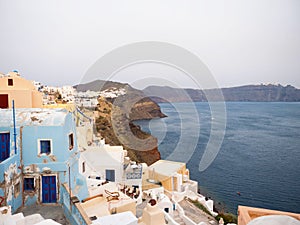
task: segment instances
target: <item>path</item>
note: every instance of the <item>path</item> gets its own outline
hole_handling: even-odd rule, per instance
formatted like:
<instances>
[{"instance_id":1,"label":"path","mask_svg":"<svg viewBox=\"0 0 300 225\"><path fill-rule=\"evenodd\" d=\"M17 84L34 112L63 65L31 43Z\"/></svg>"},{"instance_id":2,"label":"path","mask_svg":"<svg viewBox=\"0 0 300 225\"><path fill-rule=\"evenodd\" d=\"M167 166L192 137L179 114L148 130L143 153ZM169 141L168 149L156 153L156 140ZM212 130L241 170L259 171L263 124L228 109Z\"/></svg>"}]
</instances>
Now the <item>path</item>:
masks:
<instances>
[{"instance_id":1,"label":"path","mask_svg":"<svg viewBox=\"0 0 300 225\"><path fill-rule=\"evenodd\" d=\"M18 210L17 213L21 212L26 216L34 214L39 214L45 219L52 219L57 222L63 225L71 225L67 219L65 218L63 210L61 206L59 205L54 206L46 205L36 205L35 203L35 205L23 207Z\"/></svg>"},{"instance_id":2,"label":"path","mask_svg":"<svg viewBox=\"0 0 300 225\"><path fill-rule=\"evenodd\" d=\"M180 202L179 203L185 212L185 215L195 222L197 224L201 222L204 222L208 224L217 225L218 223L215 219L215 218L209 215L197 207L192 203L185 199Z\"/></svg>"}]
</instances>

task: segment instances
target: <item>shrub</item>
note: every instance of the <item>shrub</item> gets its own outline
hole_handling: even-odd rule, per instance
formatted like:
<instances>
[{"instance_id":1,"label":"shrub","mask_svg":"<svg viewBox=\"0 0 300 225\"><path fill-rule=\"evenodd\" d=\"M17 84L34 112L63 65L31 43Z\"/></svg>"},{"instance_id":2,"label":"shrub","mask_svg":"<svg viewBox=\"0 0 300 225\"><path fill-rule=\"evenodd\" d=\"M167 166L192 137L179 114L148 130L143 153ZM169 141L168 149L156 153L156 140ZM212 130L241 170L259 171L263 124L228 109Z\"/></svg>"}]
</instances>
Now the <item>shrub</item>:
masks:
<instances>
[{"instance_id":1,"label":"shrub","mask_svg":"<svg viewBox=\"0 0 300 225\"><path fill-rule=\"evenodd\" d=\"M233 214L229 213L220 213L219 215L215 217L218 222L222 216L223 219L225 224L229 223L233 223L237 224L237 216Z\"/></svg>"},{"instance_id":2,"label":"shrub","mask_svg":"<svg viewBox=\"0 0 300 225\"><path fill-rule=\"evenodd\" d=\"M189 199L187 199L197 207L209 215L212 216L211 214L205 206L196 200L196 201Z\"/></svg>"}]
</instances>

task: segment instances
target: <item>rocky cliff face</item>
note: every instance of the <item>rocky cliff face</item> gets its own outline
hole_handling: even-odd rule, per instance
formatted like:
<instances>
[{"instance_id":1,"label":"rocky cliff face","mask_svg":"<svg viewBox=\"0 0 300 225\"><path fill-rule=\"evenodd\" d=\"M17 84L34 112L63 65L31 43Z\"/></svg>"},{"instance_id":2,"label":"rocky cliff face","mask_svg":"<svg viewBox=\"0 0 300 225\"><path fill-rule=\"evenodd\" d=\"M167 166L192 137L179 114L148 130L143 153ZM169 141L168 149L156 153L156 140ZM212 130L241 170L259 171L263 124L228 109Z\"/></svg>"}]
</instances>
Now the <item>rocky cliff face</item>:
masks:
<instances>
[{"instance_id":1,"label":"rocky cliff face","mask_svg":"<svg viewBox=\"0 0 300 225\"><path fill-rule=\"evenodd\" d=\"M146 132L142 131L140 127L132 123L126 112L120 107L115 105L103 98L99 98L99 104L97 108L98 115L96 121L96 128L98 133L105 139L106 143L114 146L118 145L122 145L128 152L128 156L133 160L139 162L144 162L150 165L160 159L160 154L157 147L157 139ZM140 118L141 114L131 114Z\"/></svg>"},{"instance_id":2,"label":"rocky cliff face","mask_svg":"<svg viewBox=\"0 0 300 225\"><path fill-rule=\"evenodd\" d=\"M121 83L108 81L108 82L99 80L86 84L81 84L74 87L79 91L86 91L88 90L106 93L112 91L111 96L115 96L113 92L121 89L124 90L124 94L119 95L115 98L105 97L100 97L98 100L99 103L96 109L98 114L96 117L96 127L97 131L105 140L107 144L114 145L122 145L128 152L129 157L133 160L139 162L144 162L149 165L160 159L160 154L157 147L157 139L149 134L141 130L139 126L135 125L132 121L137 120L157 118L161 118L167 116L162 113L158 104L151 99L145 96L145 95L142 91L132 88L130 85Z\"/></svg>"},{"instance_id":3,"label":"rocky cliff face","mask_svg":"<svg viewBox=\"0 0 300 225\"><path fill-rule=\"evenodd\" d=\"M139 120L156 118L160 118L167 117L161 111L159 105L154 101L148 97L141 91L131 87L129 84L110 81L97 80L86 84L80 84L73 87L78 91L94 91L98 92L109 91L119 90L121 89L125 91L125 95L121 95L116 98L112 98L106 97L106 100L114 104L114 105L118 105L129 114L128 115L131 121L135 120Z\"/></svg>"},{"instance_id":4,"label":"rocky cliff face","mask_svg":"<svg viewBox=\"0 0 300 225\"><path fill-rule=\"evenodd\" d=\"M126 94L122 96L120 96L114 100L114 105L118 105L121 108L127 113L129 118L131 121L138 120L157 118L161 118L166 117L161 111L159 105L150 98L145 96L143 92L132 88L128 88Z\"/></svg>"},{"instance_id":5,"label":"rocky cliff face","mask_svg":"<svg viewBox=\"0 0 300 225\"><path fill-rule=\"evenodd\" d=\"M137 102L131 110L130 115L129 115L131 120L139 120L157 118L162 118L167 116L161 112L159 105L148 97L147 97Z\"/></svg>"},{"instance_id":6,"label":"rocky cliff face","mask_svg":"<svg viewBox=\"0 0 300 225\"><path fill-rule=\"evenodd\" d=\"M271 84L267 85L249 85L237 87L227 88L221 88L225 101L242 101L265 102L273 102L278 101L291 102L300 101L300 90L290 85L285 86L279 85L274 85ZM181 89L175 88L154 86L150 86L143 90L145 94L149 96L154 96L150 98L157 102L172 102L207 101L206 94L208 94L213 101L219 101L223 99L218 99L217 90L215 89L200 90L194 89Z\"/></svg>"}]
</instances>

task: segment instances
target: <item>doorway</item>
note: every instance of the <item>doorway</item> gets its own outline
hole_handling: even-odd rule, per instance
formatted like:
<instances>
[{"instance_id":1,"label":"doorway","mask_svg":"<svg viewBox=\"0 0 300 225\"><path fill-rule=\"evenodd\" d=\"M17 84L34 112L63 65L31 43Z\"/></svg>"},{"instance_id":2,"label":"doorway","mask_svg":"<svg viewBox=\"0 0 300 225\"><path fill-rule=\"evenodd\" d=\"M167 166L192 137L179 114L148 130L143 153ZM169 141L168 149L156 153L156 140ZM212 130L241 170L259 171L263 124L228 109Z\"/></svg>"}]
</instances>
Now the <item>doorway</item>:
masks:
<instances>
[{"instance_id":1,"label":"doorway","mask_svg":"<svg viewBox=\"0 0 300 225\"><path fill-rule=\"evenodd\" d=\"M9 108L8 94L0 94L0 108L7 109L5 108Z\"/></svg>"},{"instance_id":2,"label":"doorway","mask_svg":"<svg viewBox=\"0 0 300 225\"><path fill-rule=\"evenodd\" d=\"M57 201L56 184L56 176L42 176L42 203L56 203Z\"/></svg>"}]
</instances>

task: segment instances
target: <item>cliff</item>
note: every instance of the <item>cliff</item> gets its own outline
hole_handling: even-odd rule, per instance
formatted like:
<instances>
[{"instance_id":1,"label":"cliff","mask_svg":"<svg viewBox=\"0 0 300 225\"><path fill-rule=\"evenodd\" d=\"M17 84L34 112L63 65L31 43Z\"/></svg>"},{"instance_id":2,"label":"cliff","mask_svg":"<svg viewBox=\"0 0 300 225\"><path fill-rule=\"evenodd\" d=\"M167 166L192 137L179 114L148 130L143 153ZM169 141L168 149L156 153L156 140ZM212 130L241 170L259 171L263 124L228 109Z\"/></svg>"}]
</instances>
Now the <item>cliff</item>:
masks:
<instances>
[{"instance_id":1,"label":"cliff","mask_svg":"<svg viewBox=\"0 0 300 225\"><path fill-rule=\"evenodd\" d=\"M96 129L99 134L105 139L106 143L115 146L119 145L123 145L128 152L128 156L133 160L139 162L144 162L150 165L160 159L160 154L157 147L157 139L146 132L142 131L140 127L132 123L130 119L123 110L119 107L114 105L110 102L103 98L99 98L99 103L96 110L97 110L98 114L96 121ZM129 135L130 133L139 139L145 140L144 146L136 145L131 136Z\"/></svg>"},{"instance_id":2,"label":"cliff","mask_svg":"<svg viewBox=\"0 0 300 225\"><path fill-rule=\"evenodd\" d=\"M267 85L249 85L237 87L227 88L221 88L225 101L240 101L263 102L276 102L280 101L287 102L296 102L300 101L300 90L290 85L285 86L279 85L273 85L271 84ZM217 97L216 93L216 89L208 89L204 90L192 89L181 89L168 87L154 86L150 86L143 90L146 95L151 96L151 99L157 102L174 102L203 101L207 101L206 92L211 97L213 101L218 101L222 100Z\"/></svg>"},{"instance_id":3,"label":"cliff","mask_svg":"<svg viewBox=\"0 0 300 225\"><path fill-rule=\"evenodd\" d=\"M161 111L158 104L148 97L146 97L142 91L132 88L130 85L121 83L108 81L109 82L98 80L90 83L77 85L74 87L79 91L87 91L87 90L100 92L106 94L106 96L114 96L118 93L123 93L115 97L100 97L98 100L99 103L96 109L97 114L96 119L96 128L98 133L105 139L107 144L114 145L122 145L128 152L129 157L133 160L139 162L144 162L149 165L160 159L160 154L157 147L157 139L149 134L141 130L139 126L135 125L132 121L137 120L166 117ZM140 142L136 140L141 140Z\"/></svg>"},{"instance_id":4,"label":"cliff","mask_svg":"<svg viewBox=\"0 0 300 225\"><path fill-rule=\"evenodd\" d=\"M108 92L115 92L121 89L124 90L125 94L121 95L116 98L112 98L106 97L106 100L110 102L116 104L113 102L117 101L117 104L121 104L124 109L126 105L127 106L126 110L129 110L129 117L131 121L135 120L139 120L156 118L160 118L167 117L161 111L159 105L154 101L148 97L141 91L131 87L129 84L110 81L97 80L92 82L84 84L80 84L73 87L78 91L86 91L91 90L89 91ZM128 108L130 105L130 109Z\"/></svg>"}]
</instances>

